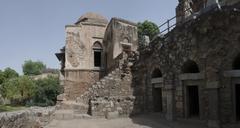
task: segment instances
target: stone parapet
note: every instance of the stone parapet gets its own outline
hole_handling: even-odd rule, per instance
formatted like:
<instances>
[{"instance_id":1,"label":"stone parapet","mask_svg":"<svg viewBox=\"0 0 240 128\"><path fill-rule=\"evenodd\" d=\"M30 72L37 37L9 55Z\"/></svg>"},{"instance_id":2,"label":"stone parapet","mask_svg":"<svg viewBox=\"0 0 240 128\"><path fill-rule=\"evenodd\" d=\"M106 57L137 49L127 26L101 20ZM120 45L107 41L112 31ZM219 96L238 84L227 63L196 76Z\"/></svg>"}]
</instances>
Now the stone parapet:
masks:
<instances>
[{"instance_id":1,"label":"stone parapet","mask_svg":"<svg viewBox=\"0 0 240 128\"><path fill-rule=\"evenodd\" d=\"M55 107L33 107L23 110L11 112L4 112L0 113L0 127L3 128L39 128L44 126L48 124L53 118L53 114L55 111Z\"/></svg>"}]
</instances>

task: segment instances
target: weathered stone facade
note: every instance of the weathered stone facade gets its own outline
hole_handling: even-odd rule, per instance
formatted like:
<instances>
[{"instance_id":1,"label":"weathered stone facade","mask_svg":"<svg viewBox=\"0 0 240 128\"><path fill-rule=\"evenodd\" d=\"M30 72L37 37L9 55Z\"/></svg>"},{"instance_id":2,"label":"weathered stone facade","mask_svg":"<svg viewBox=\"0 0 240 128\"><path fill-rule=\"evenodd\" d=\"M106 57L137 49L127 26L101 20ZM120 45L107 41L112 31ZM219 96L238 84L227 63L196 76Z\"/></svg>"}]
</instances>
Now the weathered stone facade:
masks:
<instances>
[{"instance_id":1,"label":"weathered stone facade","mask_svg":"<svg viewBox=\"0 0 240 128\"><path fill-rule=\"evenodd\" d=\"M210 5L208 0L205 5L200 5L193 14L184 15L184 19L176 18L177 22L182 21L173 30L165 35L156 38L147 46L138 51L138 44L136 24L117 18L113 18L107 26L102 42L103 46L103 71L102 75L91 75L83 71L74 73L81 75L82 80L73 75L67 74L69 70L65 70L65 96L75 100L78 107L72 108L77 111L79 108L83 108L84 112L94 116L98 116L112 118L122 116L128 116L133 114L155 112L162 113L163 116L169 120L174 120L179 118L194 119L206 121L209 127L220 127L222 124L240 122L240 91L240 13L239 9L240 5L239 0L233 1L221 1L221 8L207 9ZM181 9L184 4L180 1L177 11L177 15ZM194 18L189 18L197 13ZM78 79L79 83L73 80ZM69 79L72 83L67 82ZM85 82L84 87L82 82Z\"/></svg>"},{"instance_id":2,"label":"weathered stone facade","mask_svg":"<svg viewBox=\"0 0 240 128\"><path fill-rule=\"evenodd\" d=\"M145 103L137 106L145 105L144 111L154 111L154 98L153 89L162 88L161 97L162 111L169 119L198 117L199 119L208 121L208 125L211 127L218 127L220 123L226 123L235 122L239 119L236 117L238 109L235 102L239 102L233 97L239 97L239 94L235 94L236 88L235 86L239 85L239 68L234 68L234 62L239 62L240 48L240 13L234 9L224 6L222 10L206 13L198 17L197 19L186 22L180 26L178 26L163 38L160 37L153 42L151 44L147 50L141 52L139 63L135 65L138 70L136 81L141 85L138 85L141 89L139 96L145 95ZM153 77L154 71L158 70L160 72L157 78ZM158 83L160 86L155 87L154 83ZM195 112L190 109L197 109ZM195 97L198 99L191 99ZM195 106L191 104L198 104Z\"/></svg>"},{"instance_id":3,"label":"weathered stone facade","mask_svg":"<svg viewBox=\"0 0 240 128\"><path fill-rule=\"evenodd\" d=\"M67 26L67 35L66 46L60 53L56 54L59 60L62 61L62 69L64 80L64 93L57 98L62 101L57 108L66 110L71 109L70 113L77 114L86 113L96 116L103 116L108 117L114 113L117 116L126 116L133 112L133 107L134 99L133 95L131 67L136 59L136 57L138 46L138 41L137 28L135 23L119 18L112 18L110 22L107 25L106 19L97 14L91 13L84 14L75 25ZM65 114L57 113L60 117Z\"/></svg>"}]
</instances>

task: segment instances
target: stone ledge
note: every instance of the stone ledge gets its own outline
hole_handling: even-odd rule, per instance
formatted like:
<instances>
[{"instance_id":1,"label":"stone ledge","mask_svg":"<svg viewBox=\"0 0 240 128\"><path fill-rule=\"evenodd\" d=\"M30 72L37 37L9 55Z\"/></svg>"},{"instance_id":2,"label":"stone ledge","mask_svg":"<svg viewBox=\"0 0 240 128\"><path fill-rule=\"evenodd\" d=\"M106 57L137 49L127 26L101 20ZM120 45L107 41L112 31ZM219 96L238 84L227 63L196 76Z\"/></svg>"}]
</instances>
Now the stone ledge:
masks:
<instances>
[{"instance_id":1,"label":"stone ledge","mask_svg":"<svg viewBox=\"0 0 240 128\"><path fill-rule=\"evenodd\" d=\"M151 81L152 84L159 83L163 83L163 78L152 78Z\"/></svg>"},{"instance_id":2,"label":"stone ledge","mask_svg":"<svg viewBox=\"0 0 240 128\"><path fill-rule=\"evenodd\" d=\"M3 128L19 128L23 127L26 128L39 127L39 128L44 126L46 125L53 119L52 116L55 111L55 107L31 107L31 108L23 110L11 112L4 112L0 113L0 127Z\"/></svg>"},{"instance_id":3,"label":"stone ledge","mask_svg":"<svg viewBox=\"0 0 240 128\"><path fill-rule=\"evenodd\" d=\"M224 71L224 77L240 77L240 70L230 70L228 71Z\"/></svg>"},{"instance_id":4,"label":"stone ledge","mask_svg":"<svg viewBox=\"0 0 240 128\"><path fill-rule=\"evenodd\" d=\"M197 80L204 79L205 78L203 73L183 73L185 74L180 74L179 77L180 80Z\"/></svg>"}]
</instances>

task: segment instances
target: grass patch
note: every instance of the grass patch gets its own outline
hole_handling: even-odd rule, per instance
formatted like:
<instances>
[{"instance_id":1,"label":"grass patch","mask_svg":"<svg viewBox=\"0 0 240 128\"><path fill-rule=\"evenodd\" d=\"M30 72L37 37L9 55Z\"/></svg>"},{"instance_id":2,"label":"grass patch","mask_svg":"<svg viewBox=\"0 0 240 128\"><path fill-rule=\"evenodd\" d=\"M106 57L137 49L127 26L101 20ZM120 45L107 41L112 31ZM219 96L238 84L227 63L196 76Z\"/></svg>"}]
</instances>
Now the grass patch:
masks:
<instances>
[{"instance_id":1,"label":"grass patch","mask_svg":"<svg viewBox=\"0 0 240 128\"><path fill-rule=\"evenodd\" d=\"M25 106L21 106L7 105L0 105L0 112L8 112L20 110L27 108Z\"/></svg>"}]
</instances>

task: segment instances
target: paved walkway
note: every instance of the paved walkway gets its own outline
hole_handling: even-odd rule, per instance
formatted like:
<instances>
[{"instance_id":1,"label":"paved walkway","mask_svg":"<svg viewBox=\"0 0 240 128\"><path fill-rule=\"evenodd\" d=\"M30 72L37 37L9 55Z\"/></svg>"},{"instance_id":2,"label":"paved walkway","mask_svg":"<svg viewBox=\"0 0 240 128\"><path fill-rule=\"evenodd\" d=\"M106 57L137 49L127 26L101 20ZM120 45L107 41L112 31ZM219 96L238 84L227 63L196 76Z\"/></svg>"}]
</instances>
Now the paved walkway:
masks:
<instances>
[{"instance_id":1,"label":"paved walkway","mask_svg":"<svg viewBox=\"0 0 240 128\"><path fill-rule=\"evenodd\" d=\"M171 122L161 118L158 117L160 116L152 115L145 115L143 116L139 116L132 118L120 118L108 120L106 119L84 119L64 120L54 120L47 126L44 128L206 128L204 122L196 120L190 120L192 121L186 120L184 120Z\"/></svg>"}]
</instances>

